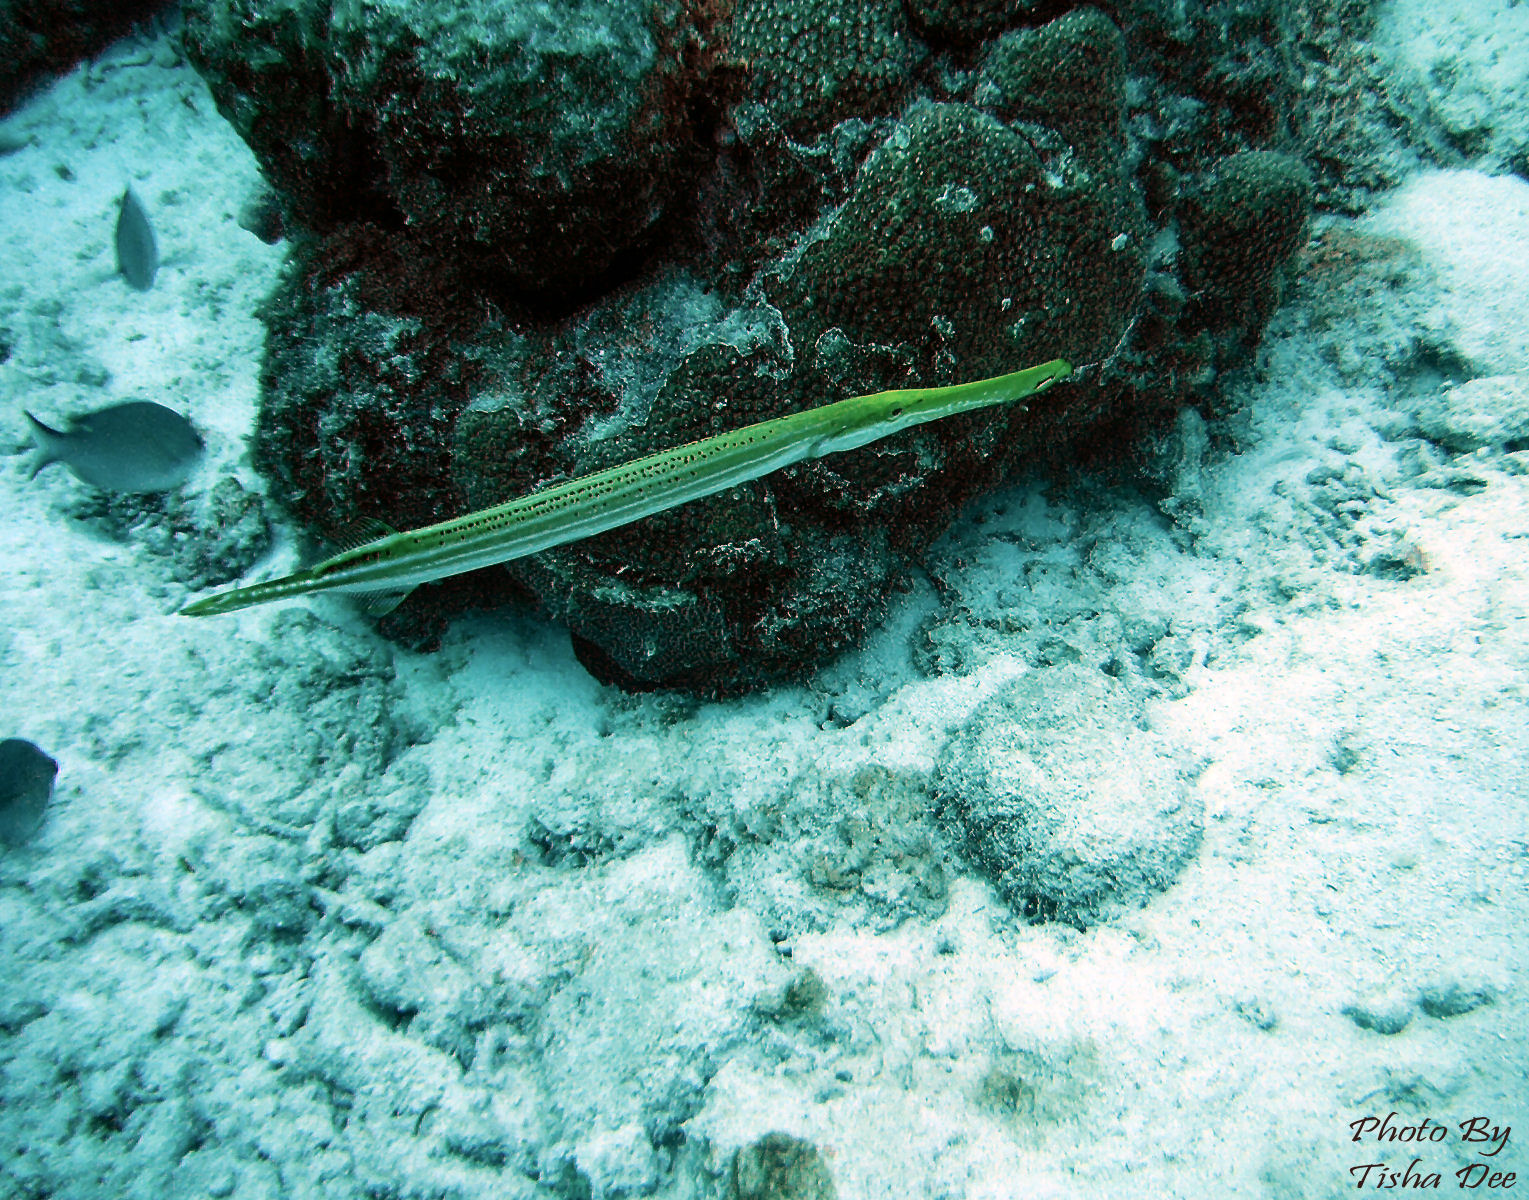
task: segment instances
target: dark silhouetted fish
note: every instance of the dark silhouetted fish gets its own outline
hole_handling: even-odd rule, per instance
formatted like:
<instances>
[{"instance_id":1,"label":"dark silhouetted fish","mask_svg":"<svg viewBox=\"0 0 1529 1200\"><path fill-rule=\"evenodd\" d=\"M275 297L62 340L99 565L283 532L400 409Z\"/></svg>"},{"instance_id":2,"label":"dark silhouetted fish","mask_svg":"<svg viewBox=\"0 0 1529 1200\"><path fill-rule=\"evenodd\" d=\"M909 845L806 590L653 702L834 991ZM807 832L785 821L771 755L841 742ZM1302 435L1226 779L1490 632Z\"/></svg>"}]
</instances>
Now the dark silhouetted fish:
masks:
<instances>
[{"instance_id":1,"label":"dark silhouetted fish","mask_svg":"<svg viewBox=\"0 0 1529 1200\"><path fill-rule=\"evenodd\" d=\"M131 187L127 187L121 199L115 234L116 251L119 271L130 286L137 290L146 291L152 287L159 263L157 242L147 213Z\"/></svg>"},{"instance_id":2,"label":"dark silhouetted fish","mask_svg":"<svg viewBox=\"0 0 1529 1200\"><path fill-rule=\"evenodd\" d=\"M173 411L155 403L138 401L115 405L72 419L66 431L54 430L26 413L38 451L29 478L54 461L63 463L80 481L110 492L141 493L165 491L180 486L195 468L203 449L203 441L189 421Z\"/></svg>"},{"instance_id":3,"label":"dark silhouetted fish","mask_svg":"<svg viewBox=\"0 0 1529 1200\"><path fill-rule=\"evenodd\" d=\"M30 838L41 825L51 795L58 768L56 762L32 743L23 739L12 738L0 741L0 844L19 846Z\"/></svg>"}]
</instances>

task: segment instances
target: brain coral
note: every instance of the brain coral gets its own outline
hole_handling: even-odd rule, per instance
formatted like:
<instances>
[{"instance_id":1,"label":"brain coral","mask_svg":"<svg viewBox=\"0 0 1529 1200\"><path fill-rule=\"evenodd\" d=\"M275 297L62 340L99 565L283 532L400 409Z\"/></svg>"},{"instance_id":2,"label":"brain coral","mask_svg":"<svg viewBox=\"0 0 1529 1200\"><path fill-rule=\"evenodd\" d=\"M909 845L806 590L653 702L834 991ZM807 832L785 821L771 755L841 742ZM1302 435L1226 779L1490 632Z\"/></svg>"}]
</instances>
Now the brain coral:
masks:
<instances>
[{"instance_id":1,"label":"brain coral","mask_svg":"<svg viewBox=\"0 0 1529 1200\"><path fill-rule=\"evenodd\" d=\"M936 42L942 40L969 46L1020 22L1027 13L1038 6L1034 0L909 0L909 9L919 29Z\"/></svg>"},{"instance_id":2,"label":"brain coral","mask_svg":"<svg viewBox=\"0 0 1529 1200\"><path fill-rule=\"evenodd\" d=\"M258 459L290 505L316 525L362 514L415 525L698 436L876 388L975 379L1054 356L1109 361L1027 411L991 411L933 424L832 459L809 461L755 483L490 572L516 581L571 627L581 658L602 677L630 686L735 691L810 667L877 621L898 580L965 501L1017 463L1122 452L1134 430L1169 413L1255 341L1311 204L1290 133L1270 118L1268 85L1293 92L1290 22L1262 0L1254 20L1228 1L1185 10L1167 0L1128 0L1102 8L936 0L552 0L538 4L187 0L187 44L222 108L254 148L298 235L285 282L271 304ZM424 589L404 612L444 612L464 594L452 583Z\"/></svg>"},{"instance_id":3,"label":"brain coral","mask_svg":"<svg viewBox=\"0 0 1529 1200\"><path fill-rule=\"evenodd\" d=\"M1075 664L1025 674L982 705L939 757L932 789L942 818L960 852L990 879L1016 911L1036 920L1060 920L1085 929L1126 908L1139 906L1172 883L1197 853L1202 839L1203 802L1192 790L1171 744L1141 728L1140 701L1127 687L1090 666Z\"/></svg>"},{"instance_id":4,"label":"brain coral","mask_svg":"<svg viewBox=\"0 0 1529 1200\"><path fill-rule=\"evenodd\" d=\"M801 353L809 353L829 329L856 342L905 346L926 380L977 378L1049 356L1048 347L1067 346L1080 362L1106 350L1119 334L1141 284L1143 223L1134 194L1117 173L1081 171L1060 177L1058 165L1049 168L1033 141L970 105L914 107L900 129L869 157L848 200L832 219L824 236L807 247L771 298L782 311Z\"/></svg>"},{"instance_id":5,"label":"brain coral","mask_svg":"<svg viewBox=\"0 0 1529 1200\"><path fill-rule=\"evenodd\" d=\"M840 0L738 0L727 33L730 52L747 65L748 97L765 107L767 119L795 138L825 132L841 119L889 113L908 92L916 50L900 0L869 0L847 5Z\"/></svg>"},{"instance_id":6,"label":"brain coral","mask_svg":"<svg viewBox=\"0 0 1529 1200\"><path fill-rule=\"evenodd\" d=\"M1123 37L1117 25L1096 8L1081 8L1038 28L1014 30L995 40L982 63L982 78L988 90L978 94L1005 121L1043 121L1064 129L1075 143L1089 149L1118 146L1124 114L1124 87L1127 62Z\"/></svg>"},{"instance_id":7,"label":"brain coral","mask_svg":"<svg viewBox=\"0 0 1529 1200\"><path fill-rule=\"evenodd\" d=\"M1311 179L1304 165L1278 152L1250 151L1223 158L1197 182L1187 196L1181 228L1185 283L1195 294L1206 325L1216 329L1234 328L1244 331L1261 328L1277 302L1280 269L1301 242L1311 197Z\"/></svg>"}]
</instances>

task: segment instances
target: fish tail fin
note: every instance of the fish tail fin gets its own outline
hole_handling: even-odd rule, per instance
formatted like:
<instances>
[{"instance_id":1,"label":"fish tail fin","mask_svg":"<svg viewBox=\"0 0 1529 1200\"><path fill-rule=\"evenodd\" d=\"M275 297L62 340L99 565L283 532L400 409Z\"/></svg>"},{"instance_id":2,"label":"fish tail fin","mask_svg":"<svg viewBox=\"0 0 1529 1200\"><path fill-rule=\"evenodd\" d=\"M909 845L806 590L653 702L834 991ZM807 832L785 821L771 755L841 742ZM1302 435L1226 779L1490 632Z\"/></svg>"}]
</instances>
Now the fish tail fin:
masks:
<instances>
[{"instance_id":1,"label":"fish tail fin","mask_svg":"<svg viewBox=\"0 0 1529 1200\"><path fill-rule=\"evenodd\" d=\"M33 479L45 467L59 460L56 451L56 441L64 436L60 431L54 430L37 419L31 413L24 410L37 451L28 471L28 480Z\"/></svg>"}]
</instances>

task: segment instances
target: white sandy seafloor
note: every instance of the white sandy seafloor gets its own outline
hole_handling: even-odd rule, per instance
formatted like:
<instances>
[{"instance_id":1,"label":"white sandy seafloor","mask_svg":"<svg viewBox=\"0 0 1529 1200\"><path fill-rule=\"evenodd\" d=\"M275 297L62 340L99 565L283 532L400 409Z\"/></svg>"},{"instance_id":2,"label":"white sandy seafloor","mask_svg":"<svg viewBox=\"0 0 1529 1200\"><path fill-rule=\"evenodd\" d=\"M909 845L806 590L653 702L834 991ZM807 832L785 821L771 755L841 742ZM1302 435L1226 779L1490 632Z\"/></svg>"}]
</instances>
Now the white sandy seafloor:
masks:
<instances>
[{"instance_id":1,"label":"white sandy seafloor","mask_svg":"<svg viewBox=\"0 0 1529 1200\"><path fill-rule=\"evenodd\" d=\"M60 762L49 820L30 844L0 852L0 1197L814 1197L974 1200L1044 1197L1335 1197L1356 1190L1356 1165L1452 1174L1476 1161L1529 1178L1529 783L1529 183L1512 175L1423 169L1361 221L1318 221L1305 280L1273 322L1255 368L1227 385L1234 415L1211 426L1187 417L1163 449L1167 497L1090 484L1019 484L957 525L872 643L799 686L725 704L621 694L587 678L558 628L527 612L461 622L433 657L398 650L340 604L283 605L200 622L172 615L189 587L166 516L115 517L58 467L28 483L23 405L46 418L134 398L180 407L207 433L210 456L177 503L194 512L224 475L260 490L247 458L262 334L255 312L283 258L234 222L257 172L193 75L161 40L120 45L10 118L33 142L0 161L0 321L11 347L0 369L0 735L30 738ZM1513 138L1491 98L1523 98L1525 70L1490 77L1476 43L1529 20L1509 4L1467 3L1449 24L1409 2L1392 13L1394 69L1438 82L1441 120L1485 125L1484 156ZM955 843L950 814L964 805L994 821L992 851L1074 918L1030 924ZM132 293L112 272L115 199L130 180L153 215L166 259L152 292ZM1393 1125L1445 1126L1439 1143L1353 1142L1351 1122L1394 1113ZM1513 1130L1495 1157L1459 1131L1475 1117ZM253 573L288 567L295 538L276 516L278 544Z\"/></svg>"}]
</instances>

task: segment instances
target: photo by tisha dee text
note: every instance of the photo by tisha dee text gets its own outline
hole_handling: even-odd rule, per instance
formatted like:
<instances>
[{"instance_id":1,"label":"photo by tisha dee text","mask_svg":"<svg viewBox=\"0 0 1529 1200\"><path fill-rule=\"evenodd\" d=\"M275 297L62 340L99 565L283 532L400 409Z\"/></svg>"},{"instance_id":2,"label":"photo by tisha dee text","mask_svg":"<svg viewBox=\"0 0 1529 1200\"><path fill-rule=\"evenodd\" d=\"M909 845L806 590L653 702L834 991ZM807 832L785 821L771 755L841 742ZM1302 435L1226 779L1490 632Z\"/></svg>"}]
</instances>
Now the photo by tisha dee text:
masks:
<instances>
[{"instance_id":1,"label":"photo by tisha dee text","mask_svg":"<svg viewBox=\"0 0 1529 1200\"><path fill-rule=\"evenodd\" d=\"M1369 1115L1349 1123L1353 1142L1368 1141L1442 1146L1457 1143L1483 1158L1494 1158L1508 1146L1512 1127L1497 1124L1489 1116L1473 1116L1452 1127L1425 1116L1415 1124L1405 1124L1393 1110L1384 1117ZM1363 1163L1348 1168L1357 1188L1388 1189L1392 1188L1437 1189L1443 1186L1444 1174L1419 1155L1399 1170L1384 1162ZM1516 1187L1516 1173L1503 1168L1502 1164L1474 1161L1451 1172L1456 1189L1506 1189Z\"/></svg>"}]
</instances>

